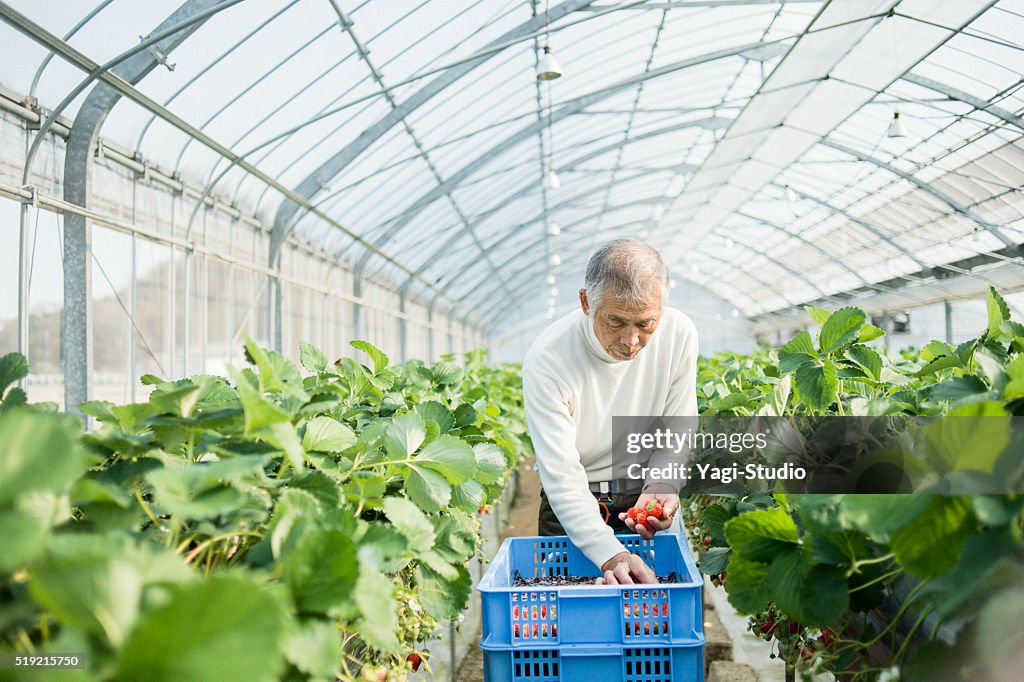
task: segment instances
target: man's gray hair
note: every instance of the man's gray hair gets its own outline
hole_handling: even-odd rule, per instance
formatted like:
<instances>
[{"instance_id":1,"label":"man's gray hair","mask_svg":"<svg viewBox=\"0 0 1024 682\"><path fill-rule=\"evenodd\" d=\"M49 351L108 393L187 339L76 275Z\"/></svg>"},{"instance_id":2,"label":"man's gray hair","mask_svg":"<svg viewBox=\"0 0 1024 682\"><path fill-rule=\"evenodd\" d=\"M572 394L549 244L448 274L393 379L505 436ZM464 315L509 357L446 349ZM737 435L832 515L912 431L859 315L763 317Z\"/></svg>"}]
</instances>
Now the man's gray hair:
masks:
<instances>
[{"instance_id":1,"label":"man's gray hair","mask_svg":"<svg viewBox=\"0 0 1024 682\"><path fill-rule=\"evenodd\" d=\"M628 239L618 239L604 244L591 256L586 270L585 285L589 304L595 311L599 308L606 294L625 300L629 305L640 305L650 303L656 294L660 293L661 305L667 301L669 286L669 274L662 257L658 251L645 242Z\"/></svg>"}]
</instances>

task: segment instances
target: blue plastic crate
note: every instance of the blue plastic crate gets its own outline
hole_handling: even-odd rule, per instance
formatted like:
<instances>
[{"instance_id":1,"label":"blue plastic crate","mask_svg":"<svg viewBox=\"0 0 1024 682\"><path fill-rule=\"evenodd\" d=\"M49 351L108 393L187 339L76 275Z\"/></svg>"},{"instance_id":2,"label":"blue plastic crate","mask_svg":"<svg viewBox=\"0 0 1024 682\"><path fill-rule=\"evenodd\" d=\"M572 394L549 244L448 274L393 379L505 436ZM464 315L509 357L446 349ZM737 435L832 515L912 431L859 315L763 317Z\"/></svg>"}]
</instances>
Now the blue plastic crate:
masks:
<instances>
[{"instance_id":1,"label":"blue plastic crate","mask_svg":"<svg viewBox=\"0 0 1024 682\"><path fill-rule=\"evenodd\" d=\"M481 647L547 647L584 644L639 646L654 645L700 645L704 642L703 632L701 590L703 581L688 547L681 536L659 532L650 542L635 535L617 535L629 551L641 556L659 577L675 572L680 580L673 584L623 585L593 585L558 587L512 587L516 571L525 578L557 576L600 576L600 571L564 536L510 538L504 541L478 586L482 596L483 624Z\"/></svg>"},{"instance_id":2,"label":"blue plastic crate","mask_svg":"<svg viewBox=\"0 0 1024 682\"><path fill-rule=\"evenodd\" d=\"M703 649L701 643L678 646L671 646L563 645L556 648L490 648L483 645L485 682L703 682Z\"/></svg>"}]
</instances>

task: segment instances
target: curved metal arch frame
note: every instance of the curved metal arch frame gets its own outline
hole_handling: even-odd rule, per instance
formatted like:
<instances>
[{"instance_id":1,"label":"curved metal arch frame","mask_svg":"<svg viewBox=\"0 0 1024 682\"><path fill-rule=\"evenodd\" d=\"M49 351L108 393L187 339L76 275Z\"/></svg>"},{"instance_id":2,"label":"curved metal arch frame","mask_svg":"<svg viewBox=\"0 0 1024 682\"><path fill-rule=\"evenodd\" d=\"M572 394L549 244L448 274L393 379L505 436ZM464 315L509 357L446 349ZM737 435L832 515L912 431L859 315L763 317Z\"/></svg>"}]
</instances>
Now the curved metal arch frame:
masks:
<instances>
[{"instance_id":1,"label":"curved metal arch frame","mask_svg":"<svg viewBox=\"0 0 1024 682\"><path fill-rule=\"evenodd\" d=\"M453 67L414 93L379 121L369 127L353 141L337 152L327 161L296 186L295 192L308 201L383 134L456 81L487 60L492 56L486 55L469 62ZM283 201L276 212L271 240L271 262L275 257L278 249L290 232L294 216L303 207L295 201ZM535 17L495 40L491 45L500 45L534 32L546 23L541 17ZM566 0L548 12L549 21L554 21L596 0Z\"/></svg>"},{"instance_id":2,"label":"curved metal arch frame","mask_svg":"<svg viewBox=\"0 0 1024 682\"><path fill-rule=\"evenodd\" d=\"M578 165L625 147L633 143L647 140L691 127L702 127L704 123L719 119L713 116L707 118L673 125L638 135L629 139L614 143L585 154L556 168L556 172L563 173L571 172ZM519 190L510 194L485 212L477 215L473 225L477 227L491 216L516 200L530 195L536 188L536 183L532 182L523 185ZM457 233L434 252L434 256L425 260L428 264L462 235ZM549 208L548 213L558 210L576 199L578 194L570 200ZM677 168L684 171L694 169L688 164L683 163ZM412 279L406 279L401 286L402 289L407 289ZM542 219L544 212L540 216L524 224ZM666 172L672 169L667 167ZM664 201L668 201L667 196Z\"/></svg>"},{"instance_id":3,"label":"curved metal arch frame","mask_svg":"<svg viewBox=\"0 0 1024 682\"><path fill-rule=\"evenodd\" d=\"M742 52L771 43L790 39L787 38L770 41L760 41L715 51L673 63L640 75L633 76L594 92L570 100L550 116L550 125L607 98L612 96L643 81L674 73L689 67L737 55ZM412 220L415 211L421 210L461 183L481 168L492 162L506 152L534 136L541 127L535 123L526 126L483 153L454 173L441 185L431 190L414 202L401 218L393 223L376 243L380 244L394 233L403 228ZM364 255L357 264L357 271L364 269L368 258Z\"/></svg>"}]
</instances>

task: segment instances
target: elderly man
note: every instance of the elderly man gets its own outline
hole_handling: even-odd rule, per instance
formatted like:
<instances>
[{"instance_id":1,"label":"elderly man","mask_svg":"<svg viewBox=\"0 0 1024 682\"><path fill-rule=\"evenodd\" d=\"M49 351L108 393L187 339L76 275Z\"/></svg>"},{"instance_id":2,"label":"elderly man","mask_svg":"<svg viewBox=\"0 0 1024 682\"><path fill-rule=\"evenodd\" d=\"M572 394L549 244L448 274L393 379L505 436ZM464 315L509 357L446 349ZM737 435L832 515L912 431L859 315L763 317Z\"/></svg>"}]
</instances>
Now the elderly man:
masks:
<instances>
[{"instance_id":1,"label":"elderly man","mask_svg":"<svg viewBox=\"0 0 1024 682\"><path fill-rule=\"evenodd\" d=\"M538 524L540 535L566 535L604 573L603 583L657 582L653 572L615 538L614 530L634 530L648 540L652 533L626 517L625 510L657 498L663 503L665 520L649 520L654 531L668 529L678 508L678 495L625 489L626 482L612 480L612 416L697 415L695 384L698 334L692 321L681 311L665 306L668 293L668 271L659 253L644 242L616 239L593 253L586 270L585 287L579 291L580 308L547 327L528 350L523 366L525 408L543 490ZM607 523L599 499L611 508Z\"/></svg>"}]
</instances>

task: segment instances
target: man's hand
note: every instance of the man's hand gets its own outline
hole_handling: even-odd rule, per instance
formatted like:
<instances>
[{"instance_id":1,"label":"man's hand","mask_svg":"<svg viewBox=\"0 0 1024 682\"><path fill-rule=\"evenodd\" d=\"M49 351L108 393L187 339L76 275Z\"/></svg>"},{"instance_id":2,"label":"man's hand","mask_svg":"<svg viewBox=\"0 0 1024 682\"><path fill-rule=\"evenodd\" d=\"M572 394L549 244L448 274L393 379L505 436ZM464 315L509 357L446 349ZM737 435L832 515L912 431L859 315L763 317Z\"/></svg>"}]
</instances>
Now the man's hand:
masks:
<instances>
[{"instance_id":1,"label":"man's hand","mask_svg":"<svg viewBox=\"0 0 1024 682\"><path fill-rule=\"evenodd\" d=\"M624 521L627 527L640 535L643 539L648 540L652 539L655 532L668 529L673 523L674 516L679 507L679 498L677 494L669 493L645 493L640 496L634 506L640 509L644 509L649 501L658 500L663 506L663 518L659 519L648 517L646 523L651 526L651 531L643 526L637 527L636 523L624 513L619 513L619 518Z\"/></svg>"},{"instance_id":2,"label":"man's hand","mask_svg":"<svg viewBox=\"0 0 1024 682\"><path fill-rule=\"evenodd\" d=\"M656 583L657 579L654 573L640 557L629 552L625 551L615 555L603 564L601 568L603 576L596 579L595 583L599 585L610 584Z\"/></svg>"}]
</instances>

